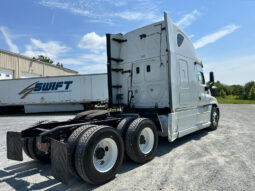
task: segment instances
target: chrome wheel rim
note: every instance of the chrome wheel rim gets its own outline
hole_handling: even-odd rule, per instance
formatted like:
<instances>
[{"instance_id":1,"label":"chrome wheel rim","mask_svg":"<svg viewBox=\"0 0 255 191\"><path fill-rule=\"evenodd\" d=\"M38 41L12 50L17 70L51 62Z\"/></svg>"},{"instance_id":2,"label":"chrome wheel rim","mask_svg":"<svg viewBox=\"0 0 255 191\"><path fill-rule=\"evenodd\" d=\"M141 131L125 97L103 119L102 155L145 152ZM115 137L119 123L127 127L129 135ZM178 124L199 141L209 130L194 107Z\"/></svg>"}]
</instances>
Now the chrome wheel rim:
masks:
<instances>
[{"instance_id":1,"label":"chrome wheel rim","mask_svg":"<svg viewBox=\"0 0 255 191\"><path fill-rule=\"evenodd\" d=\"M93 154L93 164L96 170L102 173L107 172L112 169L115 164L117 160L118 154L118 148L116 143L113 139L109 138L105 138L98 142L98 143L95 148Z\"/></svg>"},{"instance_id":2,"label":"chrome wheel rim","mask_svg":"<svg viewBox=\"0 0 255 191\"><path fill-rule=\"evenodd\" d=\"M141 131L141 132L139 136L139 145L140 151L144 154L148 154L153 148L155 139L154 141L154 133L151 128L147 127L145 128Z\"/></svg>"},{"instance_id":3,"label":"chrome wheel rim","mask_svg":"<svg viewBox=\"0 0 255 191\"><path fill-rule=\"evenodd\" d=\"M214 126L217 126L218 120L218 116L217 112L214 111L212 117L212 122Z\"/></svg>"}]
</instances>

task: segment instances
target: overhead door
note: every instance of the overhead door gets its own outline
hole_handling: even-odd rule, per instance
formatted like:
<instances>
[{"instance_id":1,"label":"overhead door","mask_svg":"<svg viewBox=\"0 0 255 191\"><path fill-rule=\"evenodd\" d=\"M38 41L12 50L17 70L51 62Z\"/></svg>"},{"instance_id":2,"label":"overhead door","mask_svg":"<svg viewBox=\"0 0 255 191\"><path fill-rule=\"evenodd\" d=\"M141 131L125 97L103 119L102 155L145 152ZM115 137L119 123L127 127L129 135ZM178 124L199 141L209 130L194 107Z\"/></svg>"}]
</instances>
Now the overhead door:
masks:
<instances>
[{"instance_id":1,"label":"overhead door","mask_svg":"<svg viewBox=\"0 0 255 191\"><path fill-rule=\"evenodd\" d=\"M12 70L0 69L0 80L9 79L13 79L13 71Z\"/></svg>"}]
</instances>

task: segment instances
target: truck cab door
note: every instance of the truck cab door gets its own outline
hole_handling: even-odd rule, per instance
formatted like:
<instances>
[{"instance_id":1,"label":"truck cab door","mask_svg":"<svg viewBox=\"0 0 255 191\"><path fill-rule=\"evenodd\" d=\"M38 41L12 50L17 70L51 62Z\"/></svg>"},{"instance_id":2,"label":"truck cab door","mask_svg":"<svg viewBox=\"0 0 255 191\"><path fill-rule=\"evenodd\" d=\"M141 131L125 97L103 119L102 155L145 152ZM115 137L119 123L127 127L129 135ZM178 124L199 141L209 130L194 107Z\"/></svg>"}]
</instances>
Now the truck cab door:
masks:
<instances>
[{"instance_id":1,"label":"truck cab door","mask_svg":"<svg viewBox=\"0 0 255 191\"><path fill-rule=\"evenodd\" d=\"M198 98L197 117L197 123L196 121L197 126L202 126L209 123L210 122L211 110L211 105L209 105L210 101L208 100L210 99L209 92L206 85L204 76L202 68L199 64L196 64L197 74L197 78L198 94Z\"/></svg>"},{"instance_id":2,"label":"truck cab door","mask_svg":"<svg viewBox=\"0 0 255 191\"><path fill-rule=\"evenodd\" d=\"M207 97L206 95L208 91L206 89L205 79L204 76L203 71L201 66L197 64L196 66L197 72L197 78L198 94L198 107L204 106L206 103L206 97Z\"/></svg>"}]
</instances>

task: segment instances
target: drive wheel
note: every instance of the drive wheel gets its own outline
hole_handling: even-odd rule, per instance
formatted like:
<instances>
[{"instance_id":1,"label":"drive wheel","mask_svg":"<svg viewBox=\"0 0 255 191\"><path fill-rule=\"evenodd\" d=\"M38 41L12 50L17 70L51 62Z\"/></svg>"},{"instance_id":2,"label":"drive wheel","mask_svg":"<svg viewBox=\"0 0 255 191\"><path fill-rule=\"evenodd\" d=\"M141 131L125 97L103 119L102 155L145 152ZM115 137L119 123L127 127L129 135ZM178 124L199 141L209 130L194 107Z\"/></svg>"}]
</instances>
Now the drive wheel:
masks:
<instances>
[{"instance_id":1,"label":"drive wheel","mask_svg":"<svg viewBox=\"0 0 255 191\"><path fill-rule=\"evenodd\" d=\"M219 112L217 108L215 107L212 108L211 117L211 124L209 128L211 130L216 130L218 126L219 118Z\"/></svg>"},{"instance_id":2,"label":"drive wheel","mask_svg":"<svg viewBox=\"0 0 255 191\"><path fill-rule=\"evenodd\" d=\"M47 153L47 154L39 150L36 145L36 138L32 137L30 138L28 138L27 147L28 145L28 151L32 159L34 159L40 161L49 163L50 161L50 153Z\"/></svg>"},{"instance_id":3,"label":"drive wheel","mask_svg":"<svg viewBox=\"0 0 255 191\"><path fill-rule=\"evenodd\" d=\"M78 175L75 168L75 150L78 142L83 133L89 129L95 126L96 125L85 125L83 126L82 126L73 131L71 135L69 137L67 141L67 145L68 161L69 165L68 165L70 173L75 176L79 176Z\"/></svg>"},{"instance_id":4,"label":"drive wheel","mask_svg":"<svg viewBox=\"0 0 255 191\"><path fill-rule=\"evenodd\" d=\"M158 142L158 135L156 127L153 121L150 120L146 118L138 118L132 122L127 131L126 134L125 140L126 152L130 159L138 163L144 163L150 160L154 157L157 148Z\"/></svg>"},{"instance_id":5,"label":"drive wheel","mask_svg":"<svg viewBox=\"0 0 255 191\"><path fill-rule=\"evenodd\" d=\"M132 121L134 121L135 118L133 117L125 117L127 118L123 118L120 122L117 127L117 129L123 138L124 137L125 137L126 132L128 128Z\"/></svg>"},{"instance_id":6,"label":"drive wheel","mask_svg":"<svg viewBox=\"0 0 255 191\"><path fill-rule=\"evenodd\" d=\"M75 159L75 166L78 173L81 178L85 181L94 184L102 184L114 178L116 174L120 168L123 161L124 151L124 145L122 139L118 132L114 129L108 126L97 126L91 128L84 133L81 137L78 143L76 148Z\"/></svg>"}]
</instances>

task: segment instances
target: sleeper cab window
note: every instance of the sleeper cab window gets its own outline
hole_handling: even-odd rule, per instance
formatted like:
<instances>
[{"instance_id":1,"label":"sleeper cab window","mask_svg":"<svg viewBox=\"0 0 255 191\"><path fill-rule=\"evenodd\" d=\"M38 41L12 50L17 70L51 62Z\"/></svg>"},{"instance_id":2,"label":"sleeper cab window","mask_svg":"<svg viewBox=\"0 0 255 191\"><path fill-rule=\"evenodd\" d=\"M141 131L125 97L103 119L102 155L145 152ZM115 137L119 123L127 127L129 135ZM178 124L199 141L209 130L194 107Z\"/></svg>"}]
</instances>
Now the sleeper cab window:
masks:
<instances>
[{"instance_id":1,"label":"sleeper cab window","mask_svg":"<svg viewBox=\"0 0 255 191\"><path fill-rule=\"evenodd\" d=\"M140 68L138 67L136 67L136 73L139 74L140 72Z\"/></svg>"},{"instance_id":2,"label":"sleeper cab window","mask_svg":"<svg viewBox=\"0 0 255 191\"><path fill-rule=\"evenodd\" d=\"M149 71L150 73L150 65L147 65L146 69L148 73Z\"/></svg>"},{"instance_id":3,"label":"sleeper cab window","mask_svg":"<svg viewBox=\"0 0 255 191\"><path fill-rule=\"evenodd\" d=\"M177 44L179 48L182 44L184 40L184 36L182 34L178 33L177 36Z\"/></svg>"}]
</instances>

